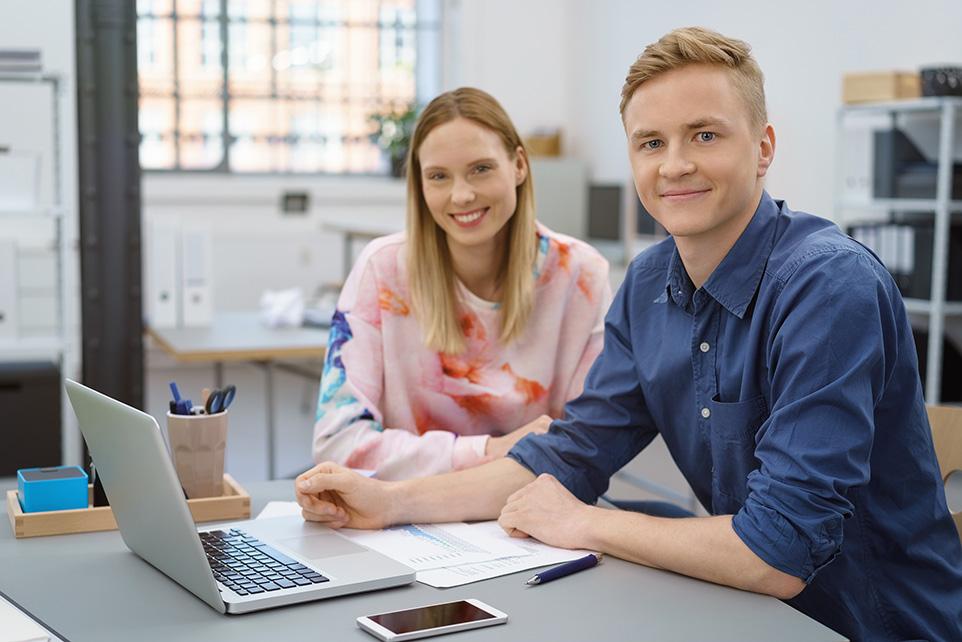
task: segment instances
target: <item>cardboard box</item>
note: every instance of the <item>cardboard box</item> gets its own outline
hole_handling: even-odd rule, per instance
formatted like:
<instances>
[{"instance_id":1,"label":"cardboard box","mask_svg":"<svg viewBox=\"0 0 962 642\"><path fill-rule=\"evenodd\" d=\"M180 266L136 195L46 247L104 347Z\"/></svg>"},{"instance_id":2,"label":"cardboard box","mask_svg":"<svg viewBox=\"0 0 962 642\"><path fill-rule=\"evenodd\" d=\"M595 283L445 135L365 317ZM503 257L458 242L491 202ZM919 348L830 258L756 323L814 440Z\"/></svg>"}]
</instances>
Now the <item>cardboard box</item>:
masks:
<instances>
[{"instance_id":1,"label":"cardboard box","mask_svg":"<svg viewBox=\"0 0 962 642\"><path fill-rule=\"evenodd\" d=\"M901 71L878 71L845 74L843 78L843 103L847 104L886 101L917 98L921 97L921 78L917 72Z\"/></svg>"},{"instance_id":2,"label":"cardboard box","mask_svg":"<svg viewBox=\"0 0 962 642\"><path fill-rule=\"evenodd\" d=\"M559 156L561 153L561 137L560 132L554 131L546 131L542 132L536 132L525 139L525 146L530 156Z\"/></svg>"}]
</instances>

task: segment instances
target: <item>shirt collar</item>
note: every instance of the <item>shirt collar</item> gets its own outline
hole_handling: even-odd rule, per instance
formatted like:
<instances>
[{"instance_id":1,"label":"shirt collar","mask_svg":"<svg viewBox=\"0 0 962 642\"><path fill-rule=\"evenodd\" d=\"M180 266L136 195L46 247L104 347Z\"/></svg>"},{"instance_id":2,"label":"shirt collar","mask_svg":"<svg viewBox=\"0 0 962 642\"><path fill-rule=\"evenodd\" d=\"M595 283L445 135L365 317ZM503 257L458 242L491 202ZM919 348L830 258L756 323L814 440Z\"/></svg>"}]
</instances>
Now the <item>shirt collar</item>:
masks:
<instances>
[{"instance_id":1,"label":"shirt collar","mask_svg":"<svg viewBox=\"0 0 962 642\"><path fill-rule=\"evenodd\" d=\"M756 293L773 247L779 210L778 204L764 190L762 197L754 215L732 248L701 288L735 316L742 319ZM664 304L670 296L682 309L686 308L694 293L694 287L684 267L676 246L673 251L668 270L665 293L655 301Z\"/></svg>"}]
</instances>

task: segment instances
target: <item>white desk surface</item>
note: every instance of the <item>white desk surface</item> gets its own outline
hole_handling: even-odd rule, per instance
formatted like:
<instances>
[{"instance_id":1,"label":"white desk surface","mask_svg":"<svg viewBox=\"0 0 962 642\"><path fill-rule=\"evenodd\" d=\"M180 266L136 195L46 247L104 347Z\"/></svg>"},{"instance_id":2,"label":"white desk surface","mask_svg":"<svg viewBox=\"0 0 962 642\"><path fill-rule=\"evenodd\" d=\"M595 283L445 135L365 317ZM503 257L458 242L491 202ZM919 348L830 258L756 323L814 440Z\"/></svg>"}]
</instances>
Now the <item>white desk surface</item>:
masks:
<instances>
[{"instance_id":1,"label":"white desk surface","mask_svg":"<svg viewBox=\"0 0 962 642\"><path fill-rule=\"evenodd\" d=\"M381 219L367 219L361 218L325 220L322 224L323 230L353 236L372 238L389 235L405 229L405 221L403 215L398 219L385 220Z\"/></svg>"},{"instance_id":2,"label":"white desk surface","mask_svg":"<svg viewBox=\"0 0 962 642\"><path fill-rule=\"evenodd\" d=\"M327 329L310 327L291 327L271 328L264 325L256 311L216 313L210 326L202 327L159 328L145 327L145 331L172 357L179 362L273 361L284 359L293 359L323 357L327 346L328 334Z\"/></svg>"},{"instance_id":3,"label":"white desk surface","mask_svg":"<svg viewBox=\"0 0 962 642\"><path fill-rule=\"evenodd\" d=\"M116 531L22 539L16 540L6 518L0 528L0 589L70 642L165 642L256 641L271 640L373 642L374 638L356 628L355 617L382 611L470 597L478 598L508 613L508 624L459 633L449 638L453 642L521 640L579 641L628 639L645 640L715 640L803 642L837 641L843 638L778 600L631 564L609 556L599 566L543 586L524 586L530 571L447 589L436 589L419 584L237 616L221 615L129 551ZM268 500L294 500L291 480L243 484L252 497L252 515L256 515Z\"/></svg>"}]
</instances>

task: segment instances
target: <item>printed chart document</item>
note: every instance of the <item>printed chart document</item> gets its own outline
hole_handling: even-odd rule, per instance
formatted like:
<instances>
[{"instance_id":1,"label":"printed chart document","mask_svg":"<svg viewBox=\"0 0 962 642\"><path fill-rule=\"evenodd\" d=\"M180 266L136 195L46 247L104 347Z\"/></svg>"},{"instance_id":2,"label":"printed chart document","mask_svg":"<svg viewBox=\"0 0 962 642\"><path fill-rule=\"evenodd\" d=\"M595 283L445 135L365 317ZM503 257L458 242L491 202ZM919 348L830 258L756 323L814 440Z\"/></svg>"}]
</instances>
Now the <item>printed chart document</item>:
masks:
<instances>
[{"instance_id":1,"label":"printed chart document","mask_svg":"<svg viewBox=\"0 0 962 642\"><path fill-rule=\"evenodd\" d=\"M491 561L499 558L528 555L527 551L502 538L497 538L466 523L445 523L441 524L421 524L393 527L376 531L345 529L339 531L354 541L384 554L406 565L419 572L434 569Z\"/></svg>"},{"instance_id":2,"label":"printed chart document","mask_svg":"<svg viewBox=\"0 0 962 642\"><path fill-rule=\"evenodd\" d=\"M496 520L471 524L472 529L487 533L496 539L504 539L526 551L528 555L505 557L479 563L459 565L417 572L417 581L438 588L447 588L544 566L553 565L581 558L593 552L590 551L561 549L543 543L533 538L511 538L500 526Z\"/></svg>"},{"instance_id":3,"label":"printed chart document","mask_svg":"<svg viewBox=\"0 0 962 642\"><path fill-rule=\"evenodd\" d=\"M417 570L417 581L438 588L446 588L545 566L562 563L583 557L592 551L562 549L550 546L532 538L512 538L501 528L496 520L470 524L461 523L407 526L375 531L344 529L341 533ZM271 501L257 517L262 518L301 513L296 502Z\"/></svg>"}]
</instances>

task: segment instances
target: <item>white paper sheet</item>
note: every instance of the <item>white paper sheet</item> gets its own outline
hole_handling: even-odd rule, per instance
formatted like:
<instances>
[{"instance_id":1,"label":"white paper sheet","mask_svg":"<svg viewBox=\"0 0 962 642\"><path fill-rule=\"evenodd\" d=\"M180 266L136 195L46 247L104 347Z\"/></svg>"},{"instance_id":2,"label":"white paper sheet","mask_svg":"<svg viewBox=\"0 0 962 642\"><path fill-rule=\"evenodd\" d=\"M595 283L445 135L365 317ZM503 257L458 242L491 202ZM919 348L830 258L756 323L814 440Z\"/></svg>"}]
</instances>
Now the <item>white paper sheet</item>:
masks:
<instances>
[{"instance_id":1,"label":"white paper sheet","mask_svg":"<svg viewBox=\"0 0 962 642\"><path fill-rule=\"evenodd\" d=\"M580 558L591 553L591 551L562 549L550 546L532 538L511 538L498 524L496 520L472 524L471 528L485 532L497 539L505 539L525 550L529 555L508 557L479 563L454 566L417 572L417 581L438 588L452 587L544 566L557 564ZM519 583L526 581L527 577L519 578Z\"/></svg>"},{"instance_id":2,"label":"white paper sheet","mask_svg":"<svg viewBox=\"0 0 962 642\"><path fill-rule=\"evenodd\" d=\"M529 555L527 551L510 542L464 523L445 523L441 524L421 524L401 526L375 531L344 529L340 532L354 541L384 554L418 571L491 561L499 558Z\"/></svg>"},{"instance_id":3,"label":"white paper sheet","mask_svg":"<svg viewBox=\"0 0 962 642\"><path fill-rule=\"evenodd\" d=\"M39 625L31 618L16 607L0 596L0 642L46 642L51 639L46 630Z\"/></svg>"},{"instance_id":4,"label":"white paper sheet","mask_svg":"<svg viewBox=\"0 0 962 642\"><path fill-rule=\"evenodd\" d=\"M458 555L446 550L444 544L420 542L413 532L367 531L344 529L342 533L399 561L415 568L419 582L438 588L452 587L531 569L562 563L583 557L593 551L555 548L532 538L511 538L498 524L495 519L487 522L432 525L454 531L454 535L466 537L468 542L482 536L482 541L506 543L512 549L502 549L500 544L489 544L493 550L484 558L472 561L464 554ZM301 513L297 502L272 501L258 515L258 519ZM411 558L425 552L441 556L436 559L415 565ZM508 554L498 557L495 550L509 550Z\"/></svg>"}]
</instances>

